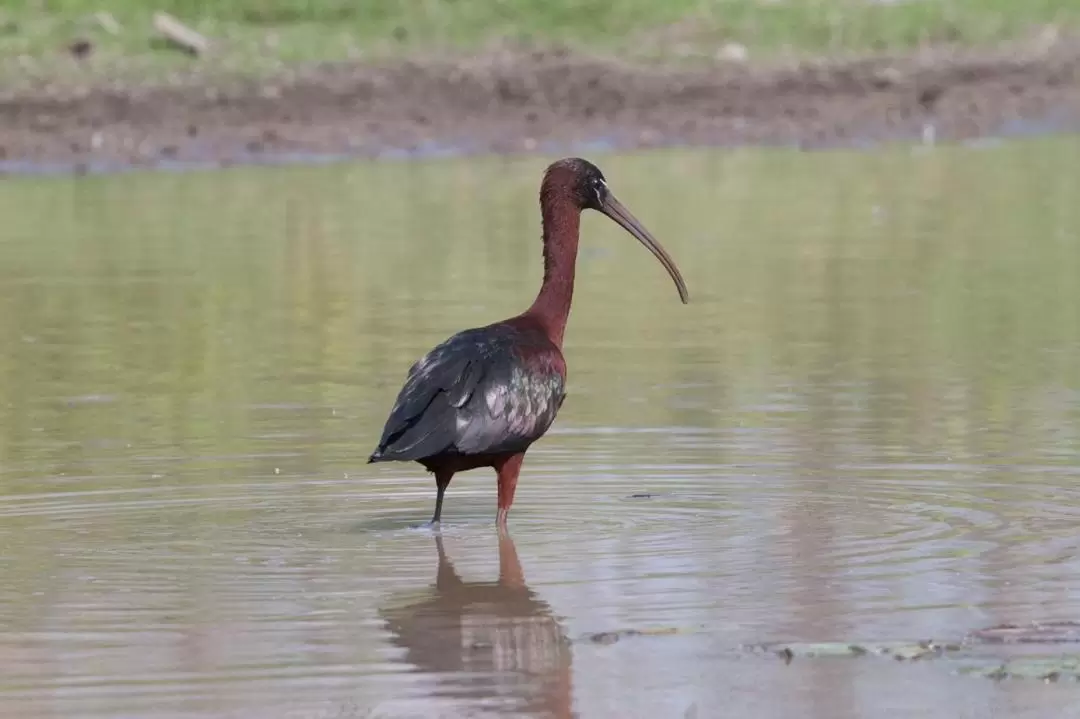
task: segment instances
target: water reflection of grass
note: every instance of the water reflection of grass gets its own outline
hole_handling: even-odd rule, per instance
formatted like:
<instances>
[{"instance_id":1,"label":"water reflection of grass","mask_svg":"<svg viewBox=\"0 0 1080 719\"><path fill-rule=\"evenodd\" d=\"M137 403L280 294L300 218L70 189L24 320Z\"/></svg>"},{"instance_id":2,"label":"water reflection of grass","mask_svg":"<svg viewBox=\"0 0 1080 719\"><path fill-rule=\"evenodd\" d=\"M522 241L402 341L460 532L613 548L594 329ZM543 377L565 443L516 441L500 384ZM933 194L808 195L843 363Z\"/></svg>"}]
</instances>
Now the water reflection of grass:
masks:
<instances>
[{"instance_id":1,"label":"water reflection of grass","mask_svg":"<svg viewBox=\"0 0 1080 719\"><path fill-rule=\"evenodd\" d=\"M44 63L52 73L70 71L63 48L76 36L94 41L96 58L89 67L131 64L141 71L190 66L191 60L172 52L156 51L151 43L150 15L156 10L172 11L220 43L208 67L268 71L288 62L349 59L441 49L470 49L507 40L568 43L633 55L690 56L703 53L711 56L723 44L740 43L754 56L788 48L811 52L908 48L929 42L981 44L1019 37L1049 23L1069 28L1080 20L1073 0L1026 2L974 0L891 2L868 0L830 0L826 2L764 2L760 0L624 0L612 3L605 0L458 0L454 2L398 2L390 0L163 0L154 4L133 0L53 0L47 4L23 0L0 10L0 60L16 62L22 69ZM108 33L93 17L107 11L120 23L120 33Z\"/></svg>"},{"instance_id":2,"label":"water reflection of grass","mask_svg":"<svg viewBox=\"0 0 1080 719\"><path fill-rule=\"evenodd\" d=\"M685 308L653 261L601 217L586 218L584 253L567 345L571 390L561 422L568 426L703 427L835 426L847 439L959 458L985 452L1074 447L1075 409L1066 392L1080 383L1076 234L1080 229L1071 139L979 149L881 153L681 152L598 158L621 197L670 248L686 273L693 301ZM8 183L0 194L0 210L8 219L0 243L0 328L5 344L0 402L0 457L39 457L44 448L75 464L104 451L86 440L122 437L135 444L190 447L195 454L248 449L270 407L291 403L312 407L309 428L356 448L373 439L409 362L453 330L500 318L526 307L538 284L540 261L535 185L541 161L522 158L302 168ZM90 395L119 398L70 408L66 400Z\"/></svg>"}]
</instances>

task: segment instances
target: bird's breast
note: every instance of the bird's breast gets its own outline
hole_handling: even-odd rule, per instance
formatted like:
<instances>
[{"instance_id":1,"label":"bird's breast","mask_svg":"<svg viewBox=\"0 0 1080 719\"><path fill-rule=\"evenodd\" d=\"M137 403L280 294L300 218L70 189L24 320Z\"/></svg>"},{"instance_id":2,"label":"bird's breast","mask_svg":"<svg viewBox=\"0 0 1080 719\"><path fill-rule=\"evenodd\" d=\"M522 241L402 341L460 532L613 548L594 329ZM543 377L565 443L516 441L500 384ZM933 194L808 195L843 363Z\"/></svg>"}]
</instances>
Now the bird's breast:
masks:
<instances>
[{"instance_id":1,"label":"bird's breast","mask_svg":"<svg viewBox=\"0 0 1080 719\"><path fill-rule=\"evenodd\" d=\"M512 431L531 433L536 430L544 430L554 418L563 397L563 378L556 372L548 371L544 368L535 368L523 363L513 366L496 381L483 388L484 407L490 416L504 419Z\"/></svg>"},{"instance_id":2,"label":"bird's breast","mask_svg":"<svg viewBox=\"0 0 1080 719\"><path fill-rule=\"evenodd\" d=\"M512 391L521 398L521 408L528 415L534 415L546 414L558 401L563 391L563 380L559 374L549 371L531 371L526 368L517 368L512 376L511 383Z\"/></svg>"}]
</instances>

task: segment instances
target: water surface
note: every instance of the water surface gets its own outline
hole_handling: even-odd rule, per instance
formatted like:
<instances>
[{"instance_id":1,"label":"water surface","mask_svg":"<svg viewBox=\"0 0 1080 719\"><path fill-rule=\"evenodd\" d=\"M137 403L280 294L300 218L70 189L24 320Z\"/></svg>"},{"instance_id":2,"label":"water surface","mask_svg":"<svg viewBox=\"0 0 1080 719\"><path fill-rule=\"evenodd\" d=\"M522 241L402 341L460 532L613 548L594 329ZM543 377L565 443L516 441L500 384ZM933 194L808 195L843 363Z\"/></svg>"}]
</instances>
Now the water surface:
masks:
<instances>
[{"instance_id":1,"label":"water surface","mask_svg":"<svg viewBox=\"0 0 1080 719\"><path fill-rule=\"evenodd\" d=\"M449 490L441 536L413 527L431 514L435 486L417 465L365 465L408 364L448 333L514 314L531 301L541 271L536 186L546 158L481 159L4 181L0 198L0 571L0 714L21 717L570 717L893 717L1070 716L1080 701L1077 685L990 681L955 675L944 662L780 661L741 649L751 642L949 639L994 622L1077 618L1079 608L1080 210L1079 142L1058 138L985 147L817 153L694 150L594 157L619 195L680 261L692 295L686 307L652 257L600 215L588 215L567 345L570 393L554 430L528 454L506 538L495 533L495 478L483 470L457 476ZM593 643L589 634L633 629L646 635Z\"/></svg>"}]
</instances>

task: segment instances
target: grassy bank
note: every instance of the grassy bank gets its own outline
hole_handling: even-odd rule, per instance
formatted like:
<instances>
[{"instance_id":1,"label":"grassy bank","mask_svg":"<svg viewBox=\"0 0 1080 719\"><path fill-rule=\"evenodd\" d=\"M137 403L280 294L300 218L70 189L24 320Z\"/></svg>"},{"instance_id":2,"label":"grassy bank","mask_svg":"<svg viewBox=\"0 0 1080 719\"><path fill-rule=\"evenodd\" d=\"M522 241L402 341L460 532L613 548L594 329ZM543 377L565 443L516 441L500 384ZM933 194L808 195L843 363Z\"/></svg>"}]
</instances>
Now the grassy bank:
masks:
<instances>
[{"instance_id":1,"label":"grassy bank","mask_svg":"<svg viewBox=\"0 0 1080 719\"><path fill-rule=\"evenodd\" d=\"M825 54L843 51L901 50L929 42L981 45L1023 37L1051 24L1064 31L1080 26L1080 0L412 0L122 0L11 0L0 7L0 65L6 78L51 76L98 71L142 73L203 66L238 71L272 71L290 63L329 60L360 60L422 52L474 50L496 42L565 43L628 56L665 57L713 56L723 47L743 46L751 59L783 52ZM193 59L168 47L156 38L150 19L155 9L170 12L215 42L213 57ZM76 58L70 48L77 40L89 43L86 56Z\"/></svg>"}]
</instances>

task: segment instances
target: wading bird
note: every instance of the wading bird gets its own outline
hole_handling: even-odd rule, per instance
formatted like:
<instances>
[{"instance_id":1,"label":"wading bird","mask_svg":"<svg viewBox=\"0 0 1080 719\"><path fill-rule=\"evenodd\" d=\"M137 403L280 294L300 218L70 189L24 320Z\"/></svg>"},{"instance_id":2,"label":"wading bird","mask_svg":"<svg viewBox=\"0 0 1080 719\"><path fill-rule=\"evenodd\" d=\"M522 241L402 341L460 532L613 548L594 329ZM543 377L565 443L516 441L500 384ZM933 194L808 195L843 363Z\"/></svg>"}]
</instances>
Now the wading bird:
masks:
<instances>
[{"instance_id":1,"label":"wading bird","mask_svg":"<svg viewBox=\"0 0 1080 719\"><path fill-rule=\"evenodd\" d=\"M582 210L597 210L616 222L652 252L674 280L683 304L688 302L687 288L675 263L661 245L611 193L599 168L580 158L564 158L548 166L540 188L544 267L542 287L530 308L518 316L482 327L462 331L435 347L413 365L391 411L378 445L368 461L416 461L435 475L437 494L432 524L439 524L445 491L455 473L491 466L497 474L498 499L497 524L505 527L525 453L550 427L565 398L566 364L561 350L572 298Z\"/></svg>"}]
</instances>

